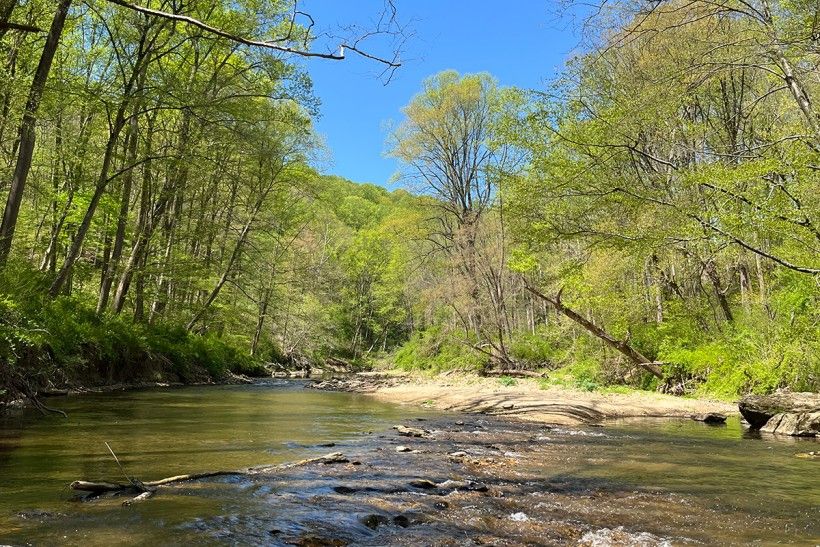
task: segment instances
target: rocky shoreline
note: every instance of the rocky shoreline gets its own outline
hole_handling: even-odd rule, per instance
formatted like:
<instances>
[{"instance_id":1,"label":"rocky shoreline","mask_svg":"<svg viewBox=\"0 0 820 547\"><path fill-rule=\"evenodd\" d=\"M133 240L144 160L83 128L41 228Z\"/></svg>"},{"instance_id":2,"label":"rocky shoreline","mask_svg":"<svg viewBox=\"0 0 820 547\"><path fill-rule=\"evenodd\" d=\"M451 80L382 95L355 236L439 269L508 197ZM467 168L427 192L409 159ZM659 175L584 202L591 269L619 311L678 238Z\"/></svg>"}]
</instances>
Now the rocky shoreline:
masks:
<instances>
[{"instance_id":1,"label":"rocky shoreline","mask_svg":"<svg viewBox=\"0 0 820 547\"><path fill-rule=\"evenodd\" d=\"M644 471L675 475L679 463L645 455L642 442L628 452L629 462L616 452L620 443L634 443L642 429L600 428L593 424L566 426L530 420L516 414L516 390L525 400L532 395L525 385L494 394L511 402L488 407L504 414L494 415L478 410L471 413L429 412L409 405L401 421L390 428L367 431L346 440L316 444L312 450L342 454L326 464L276 466L274 470L246 476L187 481L166 487L145 504L163 504L163 496L224 496L230 506L239 497L259 497L259 513L247 505L235 514L216 514L196 519L196 529L227 544L322 545L647 545L722 544L716 533L729 543L742 543L774 530L786 531L790 525L781 515L756 514L692 496L644 477ZM314 388L388 394L407 385L408 378L393 375L367 374L312 382ZM430 396L434 382L456 383L466 379L447 377L426 383L414 378L413 387ZM466 387L477 397L489 397L494 389L493 382L478 381ZM87 502L120 507L123 496L104 496ZM692 415L680 414L679 426L697 430L709 426L691 422ZM587 394L582 403L605 409L600 394ZM627 476L610 474L606 469L614 463L634 470ZM21 514L19 518L45 520L64 517L42 514ZM808 519L799 533L811 534L813 525ZM421 407L435 407L433 399L420 402ZM694 410L689 406L680 406L679 412ZM627 399L633 410L638 400ZM451 393L465 388L450 386Z\"/></svg>"}]
</instances>

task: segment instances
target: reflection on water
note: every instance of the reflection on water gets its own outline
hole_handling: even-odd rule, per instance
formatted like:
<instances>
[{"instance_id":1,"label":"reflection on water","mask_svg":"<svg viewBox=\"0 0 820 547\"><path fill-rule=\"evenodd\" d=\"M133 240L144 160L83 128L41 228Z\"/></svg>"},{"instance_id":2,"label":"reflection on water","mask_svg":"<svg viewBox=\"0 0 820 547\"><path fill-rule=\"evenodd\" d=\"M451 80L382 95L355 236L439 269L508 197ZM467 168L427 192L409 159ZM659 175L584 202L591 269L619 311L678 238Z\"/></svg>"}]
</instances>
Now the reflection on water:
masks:
<instances>
[{"instance_id":1,"label":"reflection on water","mask_svg":"<svg viewBox=\"0 0 820 547\"><path fill-rule=\"evenodd\" d=\"M74 502L65 486L74 479L123 479L103 443L109 442L127 470L145 481L185 472L225 469L288 461L334 450L370 449L385 441L372 438L393 424L407 420L408 409L384 404L356 395L305 390L297 383L276 385L197 387L66 398L50 402L68 412L69 420L30 414L7 417L0 424L0 543L77 544L236 543L268 543L276 511L292 513L296 508L289 497L302 495L274 483L231 478L199 482L164 491L151 501L123 509L117 499L91 503ZM617 422L602 428L557 428L530 435L537 457L523 458L518 473L540 487L527 489L529 507L555 519L587 519L609 528L599 533L601 543L613 542L622 523L664 521L652 529L674 537L696 537L700 540L783 541L812 545L820 542L820 462L795 458L793 454L818 449L817 441L747 436L736 418L720 428L686 420ZM301 499L303 509L311 504Z\"/></svg>"},{"instance_id":2,"label":"reflection on water","mask_svg":"<svg viewBox=\"0 0 820 547\"><path fill-rule=\"evenodd\" d=\"M75 479L123 481L122 475L105 447L107 440L128 472L145 481L183 473L236 468L299 459L313 453L326 453L331 449L316 445L342 441L377 428L387 427L402 417L402 409L350 394L317 392L291 384L278 385L187 387L54 399L48 403L67 411L69 419L53 416L44 418L33 412L4 418L0 425L0 544L8 532L17 541L28 537L12 533L37 527L41 539L61 531L60 514L82 514L83 533L65 538L94 537L96 542L105 543L104 537L94 536L94 528L108 528L114 518L133 541L142 535L149 537L167 526L224 510L217 496L163 495L133 510L100 511L93 505L67 501L73 496L66 486ZM219 488L219 483L198 485L201 489ZM47 522L54 519L53 531Z\"/></svg>"},{"instance_id":3,"label":"reflection on water","mask_svg":"<svg viewBox=\"0 0 820 547\"><path fill-rule=\"evenodd\" d=\"M673 505L656 514L656 518L672 520L678 517L683 521L687 512L694 512L693 502L712 513L708 522L703 522L696 535L702 538L741 538L761 540L765 543L786 541L809 545L820 545L820 462L796 458L795 453L820 449L818 440L746 433L738 418L734 417L724 426L712 426L689 420L627 420L615 422L591 435L562 435L555 429L551 440L570 454L559 466L577 485L579 478L602 479L627 490L631 487L642 492L670 493ZM757 524L753 530L743 530L748 522L735 522L737 514L747 515ZM544 471L554 477L554 467Z\"/></svg>"}]
</instances>

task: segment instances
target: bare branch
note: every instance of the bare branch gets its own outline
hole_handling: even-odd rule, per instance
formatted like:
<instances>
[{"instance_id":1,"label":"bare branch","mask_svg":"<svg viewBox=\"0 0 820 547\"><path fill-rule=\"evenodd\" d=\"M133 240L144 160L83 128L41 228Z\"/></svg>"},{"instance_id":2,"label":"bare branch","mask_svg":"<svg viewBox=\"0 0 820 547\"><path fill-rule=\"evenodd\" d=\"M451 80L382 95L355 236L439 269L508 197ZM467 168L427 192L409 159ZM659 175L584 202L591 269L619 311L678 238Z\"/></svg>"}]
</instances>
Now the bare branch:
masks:
<instances>
[{"instance_id":1,"label":"bare branch","mask_svg":"<svg viewBox=\"0 0 820 547\"><path fill-rule=\"evenodd\" d=\"M108 2L143 14L181 22L193 26L211 34L245 45L270 49L303 57L336 60L345 60L344 49L346 48L362 56L383 64L389 69L397 68L402 65L396 58L388 59L364 52L353 45L341 44L339 53L325 53L303 49L299 49L279 44L280 40L256 40L234 34L208 24L195 18L185 15L171 13L131 3L125 0L107 0ZM301 15L307 14L297 12ZM311 27L313 22L311 18Z\"/></svg>"}]
</instances>

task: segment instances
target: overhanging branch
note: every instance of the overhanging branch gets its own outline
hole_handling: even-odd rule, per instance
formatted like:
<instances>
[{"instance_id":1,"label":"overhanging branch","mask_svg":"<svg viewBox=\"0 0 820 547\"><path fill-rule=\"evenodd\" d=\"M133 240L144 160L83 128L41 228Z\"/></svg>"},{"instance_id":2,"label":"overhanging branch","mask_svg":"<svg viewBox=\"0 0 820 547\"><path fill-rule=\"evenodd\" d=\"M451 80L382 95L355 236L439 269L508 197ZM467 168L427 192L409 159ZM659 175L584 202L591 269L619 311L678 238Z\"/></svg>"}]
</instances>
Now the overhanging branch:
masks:
<instances>
[{"instance_id":1,"label":"overhanging branch","mask_svg":"<svg viewBox=\"0 0 820 547\"><path fill-rule=\"evenodd\" d=\"M294 48L272 41L257 40L234 34L208 24L195 18L186 15L176 14L139 5L123 0L107 0L108 2L143 14L181 22L193 26L211 34L242 44L254 47L260 47L308 58L319 58L331 60L345 60L344 49L348 49L366 58L384 64L389 69L396 69L402 64L395 59L388 59L365 52L354 45L340 44L339 53L325 53Z\"/></svg>"}]
</instances>

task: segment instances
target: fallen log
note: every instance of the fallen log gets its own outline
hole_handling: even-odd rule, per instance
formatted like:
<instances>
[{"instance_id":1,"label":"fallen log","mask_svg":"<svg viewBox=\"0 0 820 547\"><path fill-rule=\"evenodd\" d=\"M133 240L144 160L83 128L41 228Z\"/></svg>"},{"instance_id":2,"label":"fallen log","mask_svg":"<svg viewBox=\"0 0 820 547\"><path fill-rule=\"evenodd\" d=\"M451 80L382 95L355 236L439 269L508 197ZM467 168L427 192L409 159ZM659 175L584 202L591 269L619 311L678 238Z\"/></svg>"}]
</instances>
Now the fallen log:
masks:
<instances>
[{"instance_id":1,"label":"fallen log","mask_svg":"<svg viewBox=\"0 0 820 547\"><path fill-rule=\"evenodd\" d=\"M325 464L346 463L350 461L340 452L330 454L289 463L258 466L234 470L224 470L196 473L177 475L152 481L138 482L139 486L133 483L120 483L85 481L81 480L73 481L69 486L72 490L88 492L95 495L110 493L122 493L138 491L143 493L152 492L158 487L189 481L220 476L253 475L272 471L278 469L284 469L312 464ZM142 501L135 499L131 501Z\"/></svg>"},{"instance_id":2,"label":"fallen log","mask_svg":"<svg viewBox=\"0 0 820 547\"><path fill-rule=\"evenodd\" d=\"M557 311L578 324L590 333L598 338L606 345L618 351L635 365L642 368L663 381L664 376L661 367L662 363L650 360L629 344L627 340L619 340L595 323L563 304L561 297L563 288L553 297L540 292L525 281L524 288L538 298L548 303Z\"/></svg>"},{"instance_id":3,"label":"fallen log","mask_svg":"<svg viewBox=\"0 0 820 547\"><path fill-rule=\"evenodd\" d=\"M496 377L504 377L504 376L516 378L542 378L546 376L545 373L527 370L515 369L491 369L483 371L483 376Z\"/></svg>"}]
</instances>

